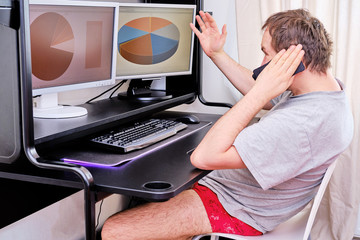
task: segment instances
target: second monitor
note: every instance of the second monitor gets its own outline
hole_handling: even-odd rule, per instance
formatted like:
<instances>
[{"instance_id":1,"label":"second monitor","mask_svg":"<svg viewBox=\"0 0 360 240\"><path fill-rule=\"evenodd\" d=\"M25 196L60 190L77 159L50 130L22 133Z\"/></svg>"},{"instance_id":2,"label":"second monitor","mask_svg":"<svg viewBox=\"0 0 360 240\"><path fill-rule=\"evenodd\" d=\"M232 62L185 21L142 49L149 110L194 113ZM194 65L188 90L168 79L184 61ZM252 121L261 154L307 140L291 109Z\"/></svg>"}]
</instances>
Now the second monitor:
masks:
<instances>
[{"instance_id":1,"label":"second monitor","mask_svg":"<svg viewBox=\"0 0 360 240\"><path fill-rule=\"evenodd\" d=\"M166 93L161 91L151 91L150 87L151 81L142 81L145 80L163 79L167 76L184 75L191 74L193 57L194 39L194 35L188 23L194 23L195 19L196 9L196 5L168 4L120 4L119 9L119 14L117 48L116 79L133 79L127 92L118 96L123 97L144 100L156 100L172 97Z\"/></svg>"}]
</instances>

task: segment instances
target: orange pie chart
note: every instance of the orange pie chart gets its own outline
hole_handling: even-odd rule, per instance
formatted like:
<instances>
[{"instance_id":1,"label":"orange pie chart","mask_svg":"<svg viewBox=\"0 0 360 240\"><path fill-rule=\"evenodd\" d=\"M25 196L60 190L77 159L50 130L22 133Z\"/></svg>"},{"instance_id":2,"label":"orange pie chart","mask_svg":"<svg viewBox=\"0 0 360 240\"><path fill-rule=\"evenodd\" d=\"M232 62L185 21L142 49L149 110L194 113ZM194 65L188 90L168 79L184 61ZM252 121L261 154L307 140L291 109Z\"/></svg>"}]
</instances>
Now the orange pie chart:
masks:
<instances>
[{"instance_id":1,"label":"orange pie chart","mask_svg":"<svg viewBox=\"0 0 360 240\"><path fill-rule=\"evenodd\" d=\"M31 47L32 73L38 78L42 80L49 81L56 79L63 75L68 68L73 58L74 52L74 45L75 41L73 32L71 27L67 20L61 15L54 12L48 12L39 16L32 22L30 27Z\"/></svg>"}]
</instances>

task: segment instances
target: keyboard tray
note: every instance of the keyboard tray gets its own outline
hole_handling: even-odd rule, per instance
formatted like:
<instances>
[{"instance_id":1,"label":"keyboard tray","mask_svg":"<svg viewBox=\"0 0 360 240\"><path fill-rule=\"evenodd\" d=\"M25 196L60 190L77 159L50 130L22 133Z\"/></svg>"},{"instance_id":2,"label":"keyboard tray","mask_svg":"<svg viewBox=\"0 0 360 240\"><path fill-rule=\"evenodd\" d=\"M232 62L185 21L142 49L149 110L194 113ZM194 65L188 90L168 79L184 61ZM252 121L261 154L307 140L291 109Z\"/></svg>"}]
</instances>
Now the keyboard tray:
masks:
<instances>
[{"instance_id":1,"label":"keyboard tray","mask_svg":"<svg viewBox=\"0 0 360 240\"><path fill-rule=\"evenodd\" d=\"M48 157L53 158L64 161L69 162L81 164L86 164L102 166L116 166L136 159L144 156L151 153L170 144L194 133L206 127L211 125L212 122L202 121L198 124L188 124L187 128L177 133L176 135L154 144L150 146L143 149L123 154L121 153L117 153L107 150L93 147L85 141L79 141L73 142L67 145L57 149L51 149L47 154L45 153Z\"/></svg>"}]
</instances>

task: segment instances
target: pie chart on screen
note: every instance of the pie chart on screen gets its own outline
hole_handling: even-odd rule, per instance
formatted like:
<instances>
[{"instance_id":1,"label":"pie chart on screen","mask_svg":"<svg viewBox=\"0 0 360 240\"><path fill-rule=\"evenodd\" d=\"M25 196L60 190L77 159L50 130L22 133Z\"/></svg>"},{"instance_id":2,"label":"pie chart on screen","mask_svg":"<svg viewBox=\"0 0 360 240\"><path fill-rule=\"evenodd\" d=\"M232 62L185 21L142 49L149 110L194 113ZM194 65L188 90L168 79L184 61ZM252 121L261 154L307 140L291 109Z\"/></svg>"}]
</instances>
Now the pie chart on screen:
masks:
<instances>
[{"instance_id":1,"label":"pie chart on screen","mask_svg":"<svg viewBox=\"0 0 360 240\"><path fill-rule=\"evenodd\" d=\"M137 64L147 65L160 63L168 59L175 54L178 48L180 36L179 31L175 24L165 19L156 17L143 17L141 18L135 19L127 23L121 27L118 33L118 50L120 55L128 61Z\"/></svg>"},{"instance_id":2,"label":"pie chart on screen","mask_svg":"<svg viewBox=\"0 0 360 240\"><path fill-rule=\"evenodd\" d=\"M32 68L32 73L41 80L50 81L58 78L67 70L72 60L74 53L74 45L75 41L73 32L70 24L63 16L54 12L48 12L37 17L30 25L31 48Z\"/></svg>"}]
</instances>

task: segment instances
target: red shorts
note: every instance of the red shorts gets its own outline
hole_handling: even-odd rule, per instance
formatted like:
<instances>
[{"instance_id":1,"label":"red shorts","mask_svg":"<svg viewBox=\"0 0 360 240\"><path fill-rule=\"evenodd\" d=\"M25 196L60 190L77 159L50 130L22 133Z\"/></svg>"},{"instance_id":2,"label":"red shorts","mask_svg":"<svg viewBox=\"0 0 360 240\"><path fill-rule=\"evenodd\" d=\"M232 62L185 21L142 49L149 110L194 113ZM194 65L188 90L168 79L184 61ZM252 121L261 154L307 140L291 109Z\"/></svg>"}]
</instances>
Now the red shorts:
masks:
<instances>
[{"instance_id":1,"label":"red shorts","mask_svg":"<svg viewBox=\"0 0 360 240\"><path fill-rule=\"evenodd\" d=\"M243 222L229 215L218 200L217 195L208 188L197 183L193 186L193 190L198 194L202 201L207 213L213 232L224 233L228 233L246 236L255 236L262 235L262 232L257 230Z\"/></svg>"}]
</instances>

